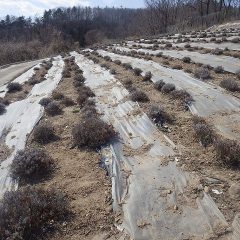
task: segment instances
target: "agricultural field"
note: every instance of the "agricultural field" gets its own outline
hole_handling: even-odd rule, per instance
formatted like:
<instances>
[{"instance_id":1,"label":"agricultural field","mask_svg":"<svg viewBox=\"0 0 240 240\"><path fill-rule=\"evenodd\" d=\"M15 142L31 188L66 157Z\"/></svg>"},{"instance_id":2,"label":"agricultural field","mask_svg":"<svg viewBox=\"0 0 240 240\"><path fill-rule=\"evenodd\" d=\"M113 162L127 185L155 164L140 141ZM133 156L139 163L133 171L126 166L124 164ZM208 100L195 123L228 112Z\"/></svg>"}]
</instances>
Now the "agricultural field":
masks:
<instances>
[{"instance_id":1,"label":"agricultural field","mask_svg":"<svg viewBox=\"0 0 240 240\"><path fill-rule=\"evenodd\" d=\"M201 240L240 240L240 234L240 68L240 31L237 25L224 25L201 31L194 31L145 39L137 39L133 38L113 44L99 44L93 47L72 51L49 58L6 66L0 68L0 239L8 239L91 240L131 240L162 239L167 240L178 239Z\"/></svg>"}]
</instances>

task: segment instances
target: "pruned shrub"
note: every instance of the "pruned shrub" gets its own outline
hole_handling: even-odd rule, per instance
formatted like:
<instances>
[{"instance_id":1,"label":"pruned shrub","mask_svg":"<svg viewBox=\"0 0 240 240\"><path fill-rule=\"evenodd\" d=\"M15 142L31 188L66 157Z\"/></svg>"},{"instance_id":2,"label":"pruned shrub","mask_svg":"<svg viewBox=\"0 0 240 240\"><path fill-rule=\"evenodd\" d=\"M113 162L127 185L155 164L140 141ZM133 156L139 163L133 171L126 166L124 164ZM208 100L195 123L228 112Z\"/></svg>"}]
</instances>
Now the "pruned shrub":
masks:
<instances>
[{"instance_id":1,"label":"pruned shrub","mask_svg":"<svg viewBox=\"0 0 240 240\"><path fill-rule=\"evenodd\" d=\"M208 69L208 70L212 69L211 65L209 64L202 64L201 66L204 68ZM199 64L199 66L200 66L200 65Z\"/></svg>"},{"instance_id":2,"label":"pruned shrub","mask_svg":"<svg viewBox=\"0 0 240 240\"><path fill-rule=\"evenodd\" d=\"M39 81L34 77L33 77L29 79L28 82L29 85L34 85L39 83Z\"/></svg>"},{"instance_id":3,"label":"pruned shrub","mask_svg":"<svg viewBox=\"0 0 240 240\"><path fill-rule=\"evenodd\" d=\"M240 42L240 38L238 37L233 38L232 40L229 40L233 43L239 43Z\"/></svg>"},{"instance_id":4,"label":"pruned shrub","mask_svg":"<svg viewBox=\"0 0 240 240\"><path fill-rule=\"evenodd\" d=\"M159 124L161 127L164 123L168 122L166 123L172 123L173 121L173 117L164 110L164 109L157 105L152 105L154 106L151 106L148 112L148 116L155 122L153 123Z\"/></svg>"},{"instance_id":5,"label":"pruned shrub","mask_svg":"<svg viewBox=\"0 0 240 240\"><path fill-rule=\"evenodd\" d=\"M218 66L214 68L214 72L217 73L223 73L224 71L223 67L222 66Z\"/></svg>"},{"instance_id":6,"label":"pruned shrub","mask_svg":"<svg viewBox=\"0 0 240 240\"><path fill-rule=\"evenodd\" d=\"M152 77L152 74L149 70L148 73L147 71L143 78L143 81L151 81Z\"/></svg>"},{"instance_id":7,"label":"pruned shrub","mask_svg":"<svg viewBox=\"0 0 240 240\"><path fill-rule=\"evenodd\" d=\"M111 61L111 57L109 56L104 56L104 59L107 61Z\"/></svg>"},{"instance_id":8,"label":"pruned shrub","mask_svg":"<svg viewBox=\"0 0 240 240\"><path fill-rule=\"evenodd\" d=\"M165 84L166 83L162 80L158 80L158 81L154 83L154 88L158 90L159 91L161 91L162 88Z\"/></svg>"},{"instance_id":9,"label":"pruned shrub","mask_svg":"<svg viewBox=\"0 0 240 240\"><path fill-rule=\"evenodd\" d=\"M56 91L53 91L52 96L53 99L56 100L62 100L64 97L65 96L61 93Z\"/></svg>"},{"instance_id":10,"label":"pruned shrub","mask_svg":"<svg viewBox=\"0 0 240 240\"><path fill-rule=\"evenodd\" d=\"M78 75L82 75L83 74L83 70L78 68L79 69L75 70L75 74Z\"/></svg>"},{"instance_id":11,"label":"pruned shrub","mask_svg":"<svg viewBox=\"0 0 240 240\"><path fill-rule=\"evenodd\" d=\"M172 43L167 43L166 42L165 47L168 48L172 47Z\"/></svg>"},{"instance_id":12,"label":"pruned shrub","mask_svg":"<svg viewBox=\"0 0 240 240\"><path fill-rule=\"evenodd\" d=\"M127 70L133 69L132 68L132 67L130 63L123 63L122 66Z\"/></svg>"},{"instance_id":13,"label":"pruned shrub","mask_svg":"<svg viewBox=\"0 0 240 240\"><path fill-rule=\"evenodd\" d=\"M213 132L212 128L208 125L206 123L200 122L199 123L195 123L193 126L195 133L196 137L201 143L204 147L206 147L211 144L212 144L214 139Z\"/></svg>"},{"instance_id":14,"label":"pruned shrub","mask_svg":"<svg viewBox=\"0 0 240 240\"><path fill-rule=\"evenodd\" d=\"M214 142L215 151L216 149L217 158L220 162L230 167L232 167L239 166L240 160L240 143L234 140L224 139L219 139Z\"/></svg>"},{"instance_id":15,"label":"pruned shrub","mask_svg":"<svg viewBox=\"0 0 240 240\"><path fill-rule=\"evenodd\" d=\"M66 198L60 191L52 189L46 190L41 187L34 187L27 187L14 191L6 192L3 198L0 202L0 239L36 239L39 235L42 228L48 226L50 222L61 220L66 216L69 211L69 204Z\"/></svg>"},{"instance_id":16,"label":"pruned shrub","mask_svg":"<svg viewBox=\"0 0 240 240\"><path fill-rule=\"evenodd\" d=\"M209 70L205 67L201 67L197 69L196 69L194 73L194 76L197 78L204 80L209 79L211 77L210 74Z\"/></svg>"},{"instance_id":17,"label":"pruned shrub","mask_svg":"<svg viewBox=\"0 0 240 240\"><path fill-rule=\"evenodd\" d=\"M175 90L175 88L176 88L174 84L168 83L164 84L164 85L161 89L162 92L167 94L168 93L169 93Z\"/></svg>"},{"instance_id":18,"label":"pruned shrub","mask_svg":"<svg viewBox=\"0 0 240 240\"><path fill-rule=\"evenodd\" d=\"M110 68L109 65L108 65L104 63L103 62L100 66L103 68L108 69Z\"/></svg>"},{"instance_id":19,"label":"pruned shrub","mask_svg":"<svg viewBox=\"0 0 240 240\"><path fill-rule=\"evenodd\" d=\"M97 111L95 107L95 102L92 100L87 100L85 103L85 104L81 111L82 111L83 116L87 118L93 117L95 116L96 118L97 112Z\"/></svg>"},{"instance_id":20,"label":"pruned shrub","mask_svg":"<svg viewBox=\"0 0 240 240\"><path fill-rule=\"evenodd\" d=\"M148 96L142 91L140 90L136 90L132 92L130 96L130 99L135 102L145 102L149 101L149 100Z\"/></svg>"},{"instance_id":21,"label":"pruned shrub","mask_svg":"<svg viewBox=\"0 0 240 240\"><path fill-rule=\"evenodd\" d=\"M37 125L33 132L33 137L34 141L35 141L41 144L46 144L55 139L55 134L54 129L50 123L44 123Z\"/></svg>"},{"instance_id":22,"label":"pruned shrub","mask_svg":"<svg viewBox=\"0 0 240 240\"><path fill-rule=\"evenodd\" d=\"M240 90L240 88L237 82L233 79L225 79L221 81L220 84L221 87L225 88L225 89L233 92L238 91Z\"/></svg>"},{"instance_id":23,"label":"pruned shrub","mask_svg":"<svg viewBox=\"0 0 240 240\"><path fill-rule=\"evenodd\" d=\"M109 142L116 134L112 126L109 125L102 120L97 117L92 117L88 118L83 118L80 123L75 126L72 131L74 142L79 148L84 147L86 147L96 149Z\"/></svg>"},{"instance_id":24,"label":"pruned shrub","mask_svg":"<svg viewBox=\"0 0 240 240\"><path fill-rule=\"evenodd\" d=\"M132 80L130 79L125 79L127 80L123 80L125 81L123 82L125 86L128 86L133 84Z\"/></svg>"},{"instance_id":25,"label":"pruned shrub","mask_svg":"<svg viewBox=\"0 0 240 240\"><path fill-rule=\"evenodd\" d=\"M27 182L37 178L38 179L42 177L51 171L53 167L53 160L45 151L41 149L31 148L25 148L27 149L18 151L14 158L10 168L10 172L12 177L16 179L20 179L20 181Z\"/></svg>"},{"instance_id":26,"label":"pruned shrub","mask_svg":"<svg viewBox=\"0 0 240 240\"><path fill-rule=\"evenodd\" d=\"M64 70L62 74L64 78L71 78L71 72L67 69L68 70Z\"/></svg>"},{"instance_id":27,"label":"pruned shrub","mask_svg":"<svg viewBox=\"0 0 240 240\"><path fill-rule=\"evenodd\" d=\"M191 73L192 73L192 69L188 68L184 70L186 71L184 72Z\"/></svg>"},{"instance_id":28,"label":"pruned shrub","mask_svg":"<svg viewBox=\"0 0 240 240\"><path fill-rule=\"evenodd\" d=\"M213 54L218 55L222 55L223 54L223 50L218 48L214 49L210 52Z\"/></svg>"},{"instance_id":29,"label":"pruned shrub","mask_svg":"<svg viewBox=\"0 0 240 240\"><path fill-rule=\"evenodd\" d=\"M133 70L135 75L138 76L140 76L142 72L143 71L139 68L134 68Z\"/></svg>"},{"instance_id":30,"label":"pruned shrub","mask_svg":"<svg viewBox=\"0 0 240 240\"><path fill-rule=\"evenodd\" d=\"M95 95L93 91L87 86L84 86L80 88L78 92L78 94L85 94L89 97L94 97Z\"/></svg>"},{"instance_id":31,"label":"pruned shrub","mask_svg":"<svg viewBox=\"0 0 240 240\"><path fill-rule=\"evenodd\" d=\"M84 105L84 107L91 106L91 107L95 107L96 103L93 99L87 99Z\"/></svg>"},{"instance_id":32,"label":"pruned shrub","mask_svg":"<svg viewBox=\"0 0 240 240\"><path fill-rule=\"evenodd\" d=\"M73 85L75 88L79 88L83 86L84 83L80 81L75 81L74 80Z\"/></svg>"},{"instance_id":33,"label":"pruned shrub","mask_svg":"<svg viewBox=\"0 0 240 240\"><path fill-rule=\"evenodd\" d=\"M47 62L44 67L46 67L44 68L48 71L51 67L52 69L53 64L51 62Z\"/></svg>"},{"instance_id":34,"label":"pruned shrub","mask_svg":"<svg viewBox=\"0 0 240 240\"><path fill-rule=\"evenodd\" d=\"M82 74L78 73L74 76L74 81L79 82L83 84L84 83L86 79L85 78Z\"/></svg>"},{"instance_id":35,"label":"pruned shrub","mask_svg":"<svg viewBox=\"0 0 240 240\"><path fill-rule=\"evenodd\" d=\"M83 105L89 97L88 96L87 94L83 92L84 93L79 94L77 98L77 101L78 105L83 106Z\"/></svg>"},{"instance_id":36,"label":"pruned shrub","mask_svg":"<svg viewBox=\"0 0 240 240\"><path fill-rule=\"evenodd\" d=\"M181 90L173 90L171 93L171 95L174 97L172 98L178 99L188 104L190 104L193 100L192 96L185 90L179 89Z\"/></svg>"},{"instance_id":37,"label":"pruned shrub","mask_svg":"<svg viewBox=\"0 0 240 240\"><path fill-rule=\"evenodd\" d=\"M55 116L61 114L62 112L62 110L58 103L54 102L50 102L45 108L45 110L47 114L47 115L51 116Z\"/></svg>"},{"instance_id":38,"label":"pruned shrub","mask_svg":"<svg viewBox=\"0 0 240 240\"><path fill-rule=\"evenodd\" d=\"M128 89L130 91L131 91L133 82L132 81L131 79L127 79L123 81L123 83L127 90Z\"/></svg>"},{"instance_id":39,"label":"pruned shrub","mask_svg":"<svg viewBox=\"0 0 240 240\"><path fill-rule=\"evenodd\" d=\"M185 63L190 63L191 62L191 58L189 57L183 57L182 61Z\"/></svg>"},{"instance_id":40,"label":"pruned shrub","mask_svg":"<svg viewBox=\"0 0 240 240\"><path fill-rule=\"evenodd\" d=\"M119 60L115 60L114 63L118 65L121 65L121 61Z\"/></svg>"},{"instance_id":41,"label":"pruned shrub","mask_svg":"<svg viewBox=\"0 0 240 240\"><path fill-rule=\"evenodd\" d=\"M164 52L158 52L156 55L156 57L162 57L163 53Z\"/></svg>"},{"instance_id":42,"label":"pruned shrub","mask_svg":"<svg viewBox=\"0 0 240 240\"><path fill-rule=\"evenodd\" d=\"M116 74L116 70L115 69L111 69L110 72L110 74L115 75Z\"/></svg>"},{"instance_id":43,"label":"pruned shrub","mask_svg":"<svg viewBox=\"0 0 240 240\"><path fill-rule=\"evenodd\" d=\"M205 119L202 117L194 115L192 118L193 122L193 124L199 124L197 123L207 124Z\"/></svg>"},{"instance_id":44,"label":"pruned shrub","mask_svg":"<svg viewBox=\"0 0 240 240\"><path fill-rule=\"evenodd\" d=\"M190 44L186 44L185 43L184 48L190 48L192 46Z\"/></svg>"},{"instance_id":45,"label":"pruned shrub","mask_svg":"<svg viewBox=\"0 0 240 240\"><path fill-rule=\"evenodd\" d=\"M165 60L161 63L164 65L169 65L170 64L169 61Z\"/></svg>"},{"instance_id":46,"label":"pruned shrub","mask_svg":"<svg viewBox=\"0 0 240 240\"><path fill-rule=\"evenodd\" d=\"M6 111L6 106L2 103L0 103L0 115L4 114Z\"/></svg>"},{"instance_id":47,"label":"pruned shrub","mask_svg":"<svg viewBox=\"0 0 240 240\"><path fill-rule=\"evenodd\" d=\"M0 98L0 103L6 106L10 104L9 100L5 99L1 97Z\"/></svg>"},{"instance_id":48,"label":"pruned shrub","mask_svg":"<svg viewBox=\"0 0 240 240\"><path fill-rule=\"evenodd\" d=\"M40 105L44 107L45 107L50 103L53 101L49 98L42 98L39 102Z\"/></svg>"},{"instance_id":49,"label":"pruned shrub","mask_svg":"<svg viewBox=\"0 0 240 240\"><path fill-rule=\"evenodd\" d=\"M74 65L72 65L71 70L74 71L78 71L79 70L79 66L78 65L74 63Z\"/></svg>"},{"instance_id":50,"label":"pruned shrub","mask_svg":"<svg viewBox=\"0 0 240 240\"><path fill-rule=\"evenodd\" d=\"M64 97L64 98L61 102L62 104L66 106L66 107L75 105L75 103L72 99L68 97Z\"/></svg>"},{"instance_id":51,"label":"pruned shrub","mask_svg":"<svg viewBox=\"0 0 240 240\"><path fill-rule=\"evenodd\" d=\"M20 83L16 82L12 82L7 85L8 93L10 93L20 91L22 90L22 85Z\"/></svg>"}]
</instances>

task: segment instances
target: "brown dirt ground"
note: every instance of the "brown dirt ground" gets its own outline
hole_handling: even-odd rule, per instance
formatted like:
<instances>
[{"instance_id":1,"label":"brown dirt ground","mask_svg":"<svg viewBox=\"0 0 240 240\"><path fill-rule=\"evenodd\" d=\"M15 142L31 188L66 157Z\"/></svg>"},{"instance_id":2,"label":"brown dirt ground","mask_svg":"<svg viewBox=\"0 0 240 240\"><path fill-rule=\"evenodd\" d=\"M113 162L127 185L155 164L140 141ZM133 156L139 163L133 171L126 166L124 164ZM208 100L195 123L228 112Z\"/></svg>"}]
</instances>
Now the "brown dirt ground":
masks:
<instances>
[{"instance_id":1,"label":"brown dirt ground","mask_svg":"<svg viewBox=\"0 0 240 240\"><path fill-rule=\"evenodd\" d=\"M28 142L28 146L36 146L44 148L52 157L56 163L57 167L52 177L39 184L47 188L55 188L59 189L66 194L69 200L71 210L74 216L72 220L68 220L57 226L57 230L52 234L42 239L56 240L103 239L117 239L118 233L113 225L114 221L114 216L112 212L111 201L111 183L104 170L99 167L100 155L96 151L80 150L72 146L73 142L71 132L74 125L81 120L81 113L78 111L79 107L75 105L70 107L64 107L62 115L51 117L44 115L40 122L48 121L52 124L59 139L44 146L40 146L33 141L31 135ZM56 90L62 93L66 96L76 101L77 93L73 86L73 79L70 78L62 80Z\"/></svg>"},{"instance_id":2,"label":"brown dirt ground","mask_svg":"<svg viewBox=\"0 0 240 240\"><path fill-rule=\"evenodd\" d=\"M191 112L185 110L181 102L174 100L168 95L163 94L153 88L153 84L149 82L143 82L141 77L135 76L132 71L127 71L122 67L117 65L112 62L107 62L103 58L97 57L100 60L99 64L104 63L110 66L110 69L116 69L116 78L123 83L127 79L131 79L134 87L137 87L146 93L150 99L150 101L146 103L139 103L141 108L146 113L152 104L158 104L164 107L165 111L171 114L175 117L175 122L172 124L168 124L169 132L164 132L177 146L179 155L177 157L179 161L179 166L188 171L198 176L206 192L209 192L226 218L230 224L236 213L240 211L240 203L235 199L231 199L228 192L229 187L234 183L236 183L240 180L239 171L226 168L224 166L220 165L216 158L216 154L214 149L212 146L205 148L196 140L192 126L193 124ZM213 193L211 189L216 189L224 193L219 195ZM215 180L214 183L211 181Z\"/></svg>"}]
</instances>

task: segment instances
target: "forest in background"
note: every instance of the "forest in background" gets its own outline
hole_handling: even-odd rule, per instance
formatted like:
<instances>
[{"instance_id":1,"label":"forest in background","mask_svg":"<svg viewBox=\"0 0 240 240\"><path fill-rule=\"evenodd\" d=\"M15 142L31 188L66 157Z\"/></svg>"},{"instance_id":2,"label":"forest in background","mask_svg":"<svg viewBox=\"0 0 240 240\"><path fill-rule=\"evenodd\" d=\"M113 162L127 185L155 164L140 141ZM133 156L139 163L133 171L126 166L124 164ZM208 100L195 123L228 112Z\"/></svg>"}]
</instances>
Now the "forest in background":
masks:
<instances>
[{"instance_id":1,"label":"forest in background","mask_svg":"<svg viewBox=\"0 0 240 240\"><path fill-rule=\"evenodd\" d=\"M35 18L17 17L7 15L4 19L0 21L0 65L21 61L35 59L52 55L68 51L77 48L104 42L109 40L120 40L129 37L142 37L192 30L204 29L215 24L233 20L240 19L240 0L146 0L146 7L142 9L112 8L101 8L79 7L50 9L44 12L43 16Z\"/></svg>"}]
</instances>

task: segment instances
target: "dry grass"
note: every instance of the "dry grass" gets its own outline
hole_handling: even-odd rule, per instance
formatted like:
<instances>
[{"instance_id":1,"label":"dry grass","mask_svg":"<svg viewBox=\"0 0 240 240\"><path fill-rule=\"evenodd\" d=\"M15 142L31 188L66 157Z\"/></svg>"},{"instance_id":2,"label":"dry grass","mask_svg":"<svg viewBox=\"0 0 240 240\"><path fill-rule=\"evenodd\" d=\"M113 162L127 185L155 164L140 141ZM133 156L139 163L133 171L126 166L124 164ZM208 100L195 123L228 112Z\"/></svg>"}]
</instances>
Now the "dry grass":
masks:
<instances>
[{"instance_id":1,"label":"dry grass","mask_svg":"<svg viewBox=\"0 0 240 240\"><path fill-rule=\"evenodd\" d=\"M60 39L54 38L53 41L48 43L49 44L44 44L37 40L29 42L15 42L1 43L0 46L0 65L1 65L18 62L37 59L49 56L63 52L68 50L69 48L68 43L64 42ZM46 67L49 69L50 65Z\"/></svg>"}]
</instances>

